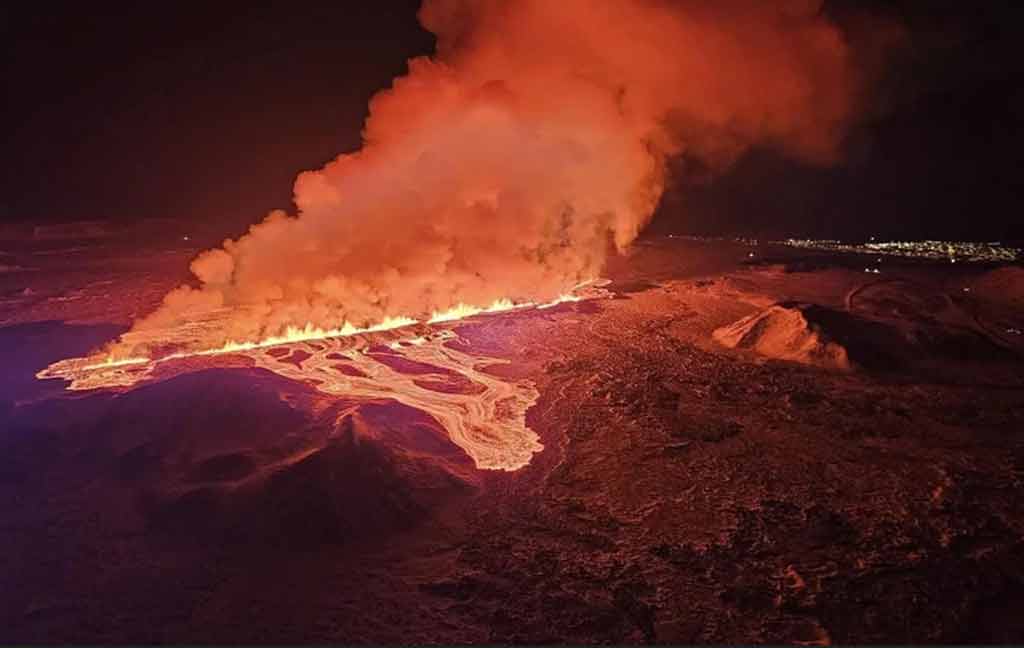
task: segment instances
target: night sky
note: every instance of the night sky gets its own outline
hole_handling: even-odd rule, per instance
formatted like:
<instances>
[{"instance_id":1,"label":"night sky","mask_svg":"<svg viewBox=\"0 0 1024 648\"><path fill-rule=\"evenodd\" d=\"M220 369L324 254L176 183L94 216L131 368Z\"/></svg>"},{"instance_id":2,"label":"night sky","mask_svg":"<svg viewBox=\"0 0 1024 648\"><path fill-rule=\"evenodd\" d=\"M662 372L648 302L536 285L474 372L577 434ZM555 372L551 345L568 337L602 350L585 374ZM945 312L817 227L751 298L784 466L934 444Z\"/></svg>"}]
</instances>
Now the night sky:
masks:
<instances>
[{"instance_id":1,"label":"night sky","mask_svg":"<svg viewBox=\"0 0 1024 648\"><path fill-rule=\"evenodd\" d=\"M6 161L0 187L0 218L8 222L55 222L88 219L174 218L231 236L275 207L290 207L292 182L298 171L316 168L342 152L358 149L368 98L404 71L407 58L431 52L434 38L417 25L415 0L377 0L321 6L279 2L245 7L228 3L186 4L39 3L1 10L8 112L3 121ZM1009 3L926 0L858 2L847 0L825 6L839 20L849 20L850 8L867 6L898 18L908 32L907 44L893 59L861 124L849 135L844 163L825 170L786 160L768 150L752 150L728 174L709 180L699 173L679 174L650 227L652 232L770 236L963 238L986 240L1024 239L1021 211L1024 164L1024 57L1020 44L1021 12Z\"/></svg>"}]
</instances>

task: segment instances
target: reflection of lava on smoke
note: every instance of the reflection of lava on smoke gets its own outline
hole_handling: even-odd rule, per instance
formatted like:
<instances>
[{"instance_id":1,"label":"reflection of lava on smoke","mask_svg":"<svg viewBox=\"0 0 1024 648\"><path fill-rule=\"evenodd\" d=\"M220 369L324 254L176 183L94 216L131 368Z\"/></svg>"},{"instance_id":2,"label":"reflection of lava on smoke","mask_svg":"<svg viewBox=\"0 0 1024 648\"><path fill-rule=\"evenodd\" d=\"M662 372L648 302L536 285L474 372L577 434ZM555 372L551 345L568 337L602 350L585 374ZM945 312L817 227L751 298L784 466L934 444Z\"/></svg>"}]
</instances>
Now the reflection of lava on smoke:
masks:
<instances>
[{"instance_id":1,"label":"reflection of lava on smoke","mask_svg":"<svg viewBox=\"0 0 1024 648\"><path fill-rule=\"evenodd\" d=\"M185 328L212 311L219 312L217 327L201 327L188 351L217 349L233 341L248 344L302 330L340 330L503 301L547 303L601 272L609 249L625 250L649 220L665 186L668 157L682 153L715 171L727 167L752 145L772 146L801 159L824 163L836 158L838 144L855 111L863 70L858 69L840 30L818 11L817 3L738 1L723 4L639 2L467 2L432 0L419 12L423 24L438 36L437 54L409 61L409 72L372 99L361 151L342 155L321 169L300 174L295 183L296 216L275 210L243 236L198 256L190 266L199 285L183 285L166 295L159 309L135 322L131 333ZM128 335L107 350L114 362L153 355L151 337Z\"/></svg>"},{"instance_id":2,"label":"reflection of lava on smoke","mask_svg":"<svg viewBox=\"0 0 1024 648\"><path fill-rule=\"evenodd\" d=\"M855 69L841 32L810 3L739 1L718 5L576 0L565 2L472 3L436 0L424 3L420 20L439 38L435 57L411 59L408 74L372 99L361 151L342 155L322 169L300 174L295 184L296 216L274 211L242 237L200 255L190 265L199 285L183 285L167 294L158 310L136 321L131 330L94 357L57 362L39 376L69 378L73 389L132 385L167 360L245 352L260 366L316 381L322 391L372 397L390 396L434 415L481 467L518 468L539 447L522 420L535 395L530 388L489 379L475 369L472 358L445 345L443 336L416 336L399 349L405 357L459 373L484 391L468 395L426 386L359 351L337 348L342 337L400 329L423 319L439 323L479 313L557 304L602 270L608 249L625 250L649 220L665 186L667 158L684 152L713 170L726 168L752 144L768 145L811 162L830 162L854 111L861 71ZM266 350L286 342L305 352L303 361L288 362ZM332 366L332 354L346 357L345 370Z\"/></svg>"},{"instance_id":3,"label":"reflection of lava on smoke","mask_svg":"<svg viewBox=\"0 0 1024 648\"><path fill-rule=\"evenodd\" d=\"M770 195L750 225L790 206L823 228L899 192L898 183L862 182L917 159L928 200L902 205L933 206L937 159L889 157L891 133L876 118L904 100L888 94L915 64L878 85L887 100L868 107L868 84L892 34L861 15L864 3L810 0L424 0L419 22L436 36L436 53L410 60L407 72L371 100L360 147L296 178L293 212L275 211L240 236L206 250L245 215L202 213L142 228L91 224L0 233L0 615L0 641L24 643L329 643L588 644L1017 642L1024 636L1024 269L932 242L946 262L880 253L907 247L880 239L867 245L679 236L687 228L725 236L718 195ZM110 46L119 59L158 58L156 90L141 107L97 83L95 113L71 122L103 144L129 104L158 124L159 144L189 131L192 154L250 154L177 113L165 89L242 58L218 79L258 70L260 90L304 109L328 103L311 85L288 82L309 72L289 48L311 42L343 94L351 91L343 74L332 52L341 38L330 26L311 35L321 9L270 5L249 12L203 9L182 18L210 39L175 41L117 21L144 49ZM199 97L243 124L259 143L258 165L288 170L330 158L277 156L300 145L282 107L225 86L220 102L181 84L177 107ZM263 204L258 175L212 157L189 174L215 169L216 199ZM927 91L898 108L896 149L925 141L907 122L928 121L925 106L946 93ZM176 176L160 172L138 185L180 210ZM402 2L337 3L333 15L344 23L362 11L385 17ZM665 231L644 230L671 179L688 210L662 204ZM62 148L122 185L131 182L70 142ZM56 44L48 9L32 20L42 46ZM1005 69L990 65L968 84L986 92ZM847 149L855 159L841 172L808 167L833 162ZM226 33L237 19L244 51L228 49ZM261 74L281 54L287 79ZM46 74L37 75L54 93L73 96ZM882 217L901 222L903 212L887 204ZM148 172L142 147L129 166ZM859 113L871 117L843 142ZM41 154L61 140L39 136ZM977 141L976 119L960 135ZM274 34L253 39L255 22ZM64 194L46 181L33 189ZM314 138L334 147L333 131Z\"/></svg>"}]
</instances>

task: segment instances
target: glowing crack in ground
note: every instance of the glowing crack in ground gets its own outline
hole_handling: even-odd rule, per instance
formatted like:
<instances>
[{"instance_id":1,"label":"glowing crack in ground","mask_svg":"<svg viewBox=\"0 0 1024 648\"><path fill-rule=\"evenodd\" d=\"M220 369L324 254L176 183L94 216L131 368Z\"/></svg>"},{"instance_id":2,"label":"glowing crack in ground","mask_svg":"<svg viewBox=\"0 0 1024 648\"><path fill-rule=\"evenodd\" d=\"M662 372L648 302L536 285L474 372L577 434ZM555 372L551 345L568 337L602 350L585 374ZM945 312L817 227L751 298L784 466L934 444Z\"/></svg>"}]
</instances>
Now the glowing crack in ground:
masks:
<instances>
[{"instance_id":1,"label":"glowing crack in ground","mask_svg":"<svg viewBox=\"0 0 1024 648\"><path fill-rule=\"evenodd\" d=\"M126 388L158 378L156 370L184 360L230 355L250 358L254 365L331 395L370 400L390 399L429 414L444 428L451 440L471 457L479 469L516 471L529 463L534 453L543 449L537 434L526 425L526 413L540 396L532 381L500 378L486 372L486 367L510 361L475 355L454 348L465 344L454 331L431 323L477 316L489 317L487 309L476 309L460 317L445 318L388 329L364 331L357 334L235 346L229 349L172 354L158 359L132 358L120 361L105 361L95 358L75 358L55 363L37 374L38 378L62 378L69 381L68 390ZM606 296L610 293L592 284L585 294L562 299L571 302ZM539 310L556 304L526 305ZM414 367L413 371L401 371L403 365Z\"/></svg>"}]
</instances>

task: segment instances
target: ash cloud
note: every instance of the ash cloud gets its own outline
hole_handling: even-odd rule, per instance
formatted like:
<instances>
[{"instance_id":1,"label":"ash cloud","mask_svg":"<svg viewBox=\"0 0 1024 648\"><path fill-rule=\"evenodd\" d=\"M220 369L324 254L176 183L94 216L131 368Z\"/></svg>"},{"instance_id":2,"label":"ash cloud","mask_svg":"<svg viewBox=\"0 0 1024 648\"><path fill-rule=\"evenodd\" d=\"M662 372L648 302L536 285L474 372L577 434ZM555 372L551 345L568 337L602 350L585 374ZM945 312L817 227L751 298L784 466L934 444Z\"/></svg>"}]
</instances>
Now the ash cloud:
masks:
<instances>
[{"instance_id":1,"label":"ash cloud","mask_svg":"<svg viewBox=\"0 0 1024 648\"><path fill-rule=\"evenodd\" d=\"M218 325L195 344L202 347L280 334L288 325L330 327L375 323L388 316L418 316L464 303L484 306L497 298L547 300L600 273L607 254L626 248L649 221L667 182L666 161L681 153L698 159L713 170L725 169L752 144L774 146L790 155L820 163L834 162L845 130L856 115L864 78L840 29L823 16L819 1L734 0L714 3L607 0L518 1L427 0L419 13L422 24L437 36L436 54L410 60L408 73L372 99L362 149L298 176L294 188L296 215L275 211L243 235L197 257L190 267L198 282L171 291L157 311L134 324L135 332L178 327L217 312ZM124 341L114 351L131 356L141 351Z\"/></svg>"}]
</instances>

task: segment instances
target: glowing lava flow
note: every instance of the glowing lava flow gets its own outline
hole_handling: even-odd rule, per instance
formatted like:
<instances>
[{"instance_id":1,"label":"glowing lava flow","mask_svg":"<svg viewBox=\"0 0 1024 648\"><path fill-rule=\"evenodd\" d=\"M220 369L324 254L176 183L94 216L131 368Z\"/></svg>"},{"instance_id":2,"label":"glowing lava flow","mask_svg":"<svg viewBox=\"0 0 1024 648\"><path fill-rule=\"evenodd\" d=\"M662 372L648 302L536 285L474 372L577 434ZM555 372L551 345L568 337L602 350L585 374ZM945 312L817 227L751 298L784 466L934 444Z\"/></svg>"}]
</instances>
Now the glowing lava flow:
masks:
<instances>
[{"instance_id":1,"label":"glowing lava flow","mask_svg":"<svg viewBox=\"0 0 1024 648\"><path fill-rule=\"evenodd\" d=\"M401 316L362 329L348 324L336 329L290 328L283 334L252 342L229 342L218 348L177 352L156 358L137 357L120 359L98 356L68 359L53 364L38 373L37 378L64 378L70 390L128 387L152 378L159 367L171 361L231 354L250 358L255 366L312 386L326 394L369 399L389 398L432 415L445 429L453 442L465 451L481 469L515 470L528 464L533 454L542 448L535 433L526 426L525 413L540 396L530 381L499 379L483 371L486 366L508 361L471 355L446 344L458 337L453 331L434 326L481 315L534 308L540 309L608 294L598 286L605 282L587 282L576 287L573 292L547 303L496 301L488 307L459 305L448 311L435 313L424 322ZM410 374L394 367L396 361L411 361L419 368ZM372 353L375 343L379 348L382 335L391 353ZM411 329L404 337L396 329ZM584 293L578 292L586 286L594 286Z\"/></svg>"},{"instance_id":2,"label":"glowing lava flow","mask_svg":"<svg viewBox=\"0 0 1024 648\"><path fill-rule=\"evenodd\" d=\"M264 352L250 354L257 366L297 381L314 382L319 391L334 395L372 399L389 398L429 414L444 428L452 441L466 452L480 469L516 470L528 464L533 454L543 449L537 434L526 425L526 413L540 395L530 381L511 381L494 377L484 371L484 367L508 361L477 357L450 347L445 343L458 337L448 329L435 333L390 343L390 349L401 353L371 354L365 349L340 350L344 340L332 339L327 343L301 344L293 348L310 356L298 361ZM387 362L396 358L437 369L405 374Z\"/></svg>"},{"instance_id":3,"label":"glowing lava flow","mask_svg":"<svg viewBox=\"0 0 1024 648\"><path fill-rule=\"evenodd\" d=\"M56 362L35 374L38 379L62 378L69 381L68 390L82 390L131 385L138 381L129 379L118 370L185 358L229 354L295 343L359 335L393 330L423 323L413 318L401 316L387 318L381 322L364 327L357 327L348 322L339 328L327 329L315 327L308 323L303 328L288 326L282 335L269 336L257 341L241 342L230 340L217 348L180 351L157 357L144 356L121 358L97 355L80 358L72 358ZM604 293L600 286L607 284L601 280L590 280L579 284L570 292L546 303L526 302L513 302L508 299L496 299L490 306L482 307L460 304L440 313L436 311L424 323L433 324L456 321L482 314L489 314L531 308L544 309L568 302L577 302ZM593 295L580 295L576 292L592 284L596 289ZM88 376L92 372L107 372L107 376Z\"/></svg>"}]
</instances>

